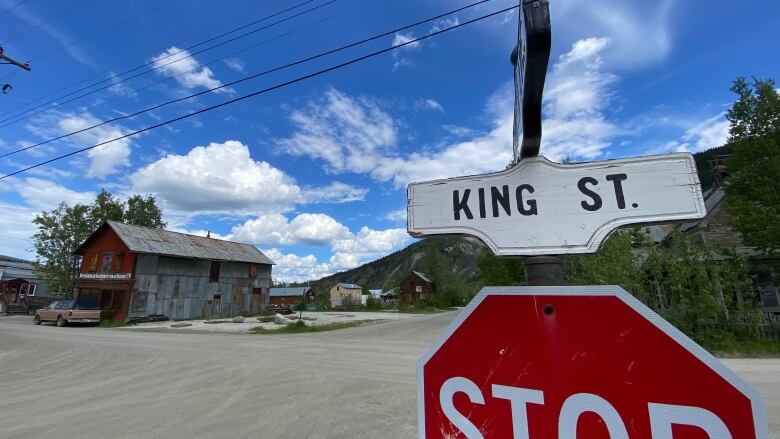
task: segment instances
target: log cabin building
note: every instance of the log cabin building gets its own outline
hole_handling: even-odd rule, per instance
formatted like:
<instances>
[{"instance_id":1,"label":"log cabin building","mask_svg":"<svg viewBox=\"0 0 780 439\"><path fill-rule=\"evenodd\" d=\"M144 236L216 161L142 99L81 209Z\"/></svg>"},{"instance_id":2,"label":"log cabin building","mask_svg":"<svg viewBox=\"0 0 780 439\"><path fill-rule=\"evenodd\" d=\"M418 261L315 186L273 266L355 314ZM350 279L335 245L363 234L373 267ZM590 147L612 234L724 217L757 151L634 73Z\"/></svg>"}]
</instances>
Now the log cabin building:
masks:
<instances>
[{"instance_id":1,"label":"log cabin building","mask_svg":"<svg viewBox=\"0 0 780 439\"><path fill-rule=\"evenodd\" d=\"M436 293L436 284L429 276L422 272L412 271L399 282L399 294L401 299L406 304L413 304L433 297Z\"/></svg>"},{"instance_id":2,"label":"log cabin building","mask_svg":"<svg viewBox=\"0 0 780 439\"><path fill-rule=\"evenodd\" d=\"M83 257L76 285L76 297L96 299L104 309L109 308L115 312L115 320L120 321L160 314L174 320L234 316L238 314L263 310L268 303L273 261L252 245L126 224L114 221L106 221L74 252Z\"/></svg>"}]
</instances>

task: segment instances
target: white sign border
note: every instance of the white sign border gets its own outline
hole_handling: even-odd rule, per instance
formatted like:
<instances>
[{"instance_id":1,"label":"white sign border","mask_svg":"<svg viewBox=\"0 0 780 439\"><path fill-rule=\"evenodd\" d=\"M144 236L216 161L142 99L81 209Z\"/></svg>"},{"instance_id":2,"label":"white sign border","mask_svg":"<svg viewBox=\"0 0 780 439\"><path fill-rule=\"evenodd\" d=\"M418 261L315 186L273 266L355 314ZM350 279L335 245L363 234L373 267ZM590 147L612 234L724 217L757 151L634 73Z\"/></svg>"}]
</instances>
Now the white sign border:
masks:
<instances>
[{"instance_id":1,"label":"white sign border","mask_svg":"<svg viewBox=\"0 0 780 439\"><path fill-rule=\"evenodd\" d=\"M693 155L689 153L668 154L636 157L595 162L588 162L573 164L562 164L553 162L541 156L524 159L514 166L504 171L489 174L465 176L412 183L407 187L407 232L415 238L429 235L454 235L463 234L476 237L484 243L498 256L528 256L595 253L610 233L619 228L631 225L676 222L700 219L707 215ZM479 230L466 226L447 226L445 232L436 231L443 228L413 228L414 220L412 202L415 186L430 185L479 178L487 178L507 176L519 172L528 165L539 163L552 168L567 169L602 167L607 168L617 165L654 161L666 161L668 160L685 160L691 177L689 184L691 186L696 205L695 215L683 217L676 215L635 216L630 218L617 219L602 225L595 231L586 245L514 248L499 249L495 242Z\"/></svg>"},{"instance_id":2,"label":"white sign border","mask_svg":"<svg viewBox=\"0 0 780 439\"><path fill-rule=\"evenodd\" d=\"M450 324L440 337L417 363L417 377L418 435L419 439L425 439L425 419L423 367L484 300L489 296L568 296L575 297L599 296L616 297L627 305L692 354L700 361L722 377L749 399L752 405L754 425L757 439L771 439L768 427L768 420L762 396L759 392L699 345L640 301L619 286L607 285L603 286L560 286L544 287L536 286L484 287Z\"/></svg>"}]
</instances>

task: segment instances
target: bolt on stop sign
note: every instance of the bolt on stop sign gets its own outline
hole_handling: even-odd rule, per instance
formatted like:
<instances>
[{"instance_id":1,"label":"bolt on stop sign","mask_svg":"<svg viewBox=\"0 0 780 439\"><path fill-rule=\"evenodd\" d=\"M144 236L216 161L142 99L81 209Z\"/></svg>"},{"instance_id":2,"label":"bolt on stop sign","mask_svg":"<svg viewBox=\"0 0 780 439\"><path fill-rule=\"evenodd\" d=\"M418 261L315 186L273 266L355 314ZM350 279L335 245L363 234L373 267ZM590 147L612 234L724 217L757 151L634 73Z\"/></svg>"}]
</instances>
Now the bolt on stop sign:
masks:
<instances>
[{"instance_id":1,"label":"bolt on stop sign","mask_svg":"<svg viewBox=\"0 0 780 439\"><path fill-rule=\"evenodd\" d=\"M687 439L770 438L761 396L712 356L624 290L614 286L592 287L488 287L482 290L418 364L419 437L424 438L488 438Z\"/></svg>"}]
</instances>

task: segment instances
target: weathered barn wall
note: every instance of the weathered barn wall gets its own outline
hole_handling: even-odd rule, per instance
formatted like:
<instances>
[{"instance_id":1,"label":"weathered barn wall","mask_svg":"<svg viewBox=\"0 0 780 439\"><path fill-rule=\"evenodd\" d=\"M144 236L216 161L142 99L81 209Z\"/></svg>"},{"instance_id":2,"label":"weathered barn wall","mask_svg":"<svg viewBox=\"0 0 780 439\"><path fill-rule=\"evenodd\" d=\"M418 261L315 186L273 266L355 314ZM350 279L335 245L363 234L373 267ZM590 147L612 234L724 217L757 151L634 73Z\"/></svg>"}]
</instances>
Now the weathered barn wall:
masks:
<instances>
[{"instance_id":1,"label":"weathered barn wall","mask_svg":"<svg viewBox=\"0 0 780 439\"><path fill-rule=\"evenodd\" d=\"M250 312L257 312L264 308L268 301L268 291L270 287L271 265L256 264L254 272L250 267L250 263L240 262L220 262L220 272L218 282L209 282L211 261L151 255L139 255L135 272L135 284L129 312L130 317L160 314L175 320L188 319L199 317L227 317Z\"/></svg>"}]
</instances>

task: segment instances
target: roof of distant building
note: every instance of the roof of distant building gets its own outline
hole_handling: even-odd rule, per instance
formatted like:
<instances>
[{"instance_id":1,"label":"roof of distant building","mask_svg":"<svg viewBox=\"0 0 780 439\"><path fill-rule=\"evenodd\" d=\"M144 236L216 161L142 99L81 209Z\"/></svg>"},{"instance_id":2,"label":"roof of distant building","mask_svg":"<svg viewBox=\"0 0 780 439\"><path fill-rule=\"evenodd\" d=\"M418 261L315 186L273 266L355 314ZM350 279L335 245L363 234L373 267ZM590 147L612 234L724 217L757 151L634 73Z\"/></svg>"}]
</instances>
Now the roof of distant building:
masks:
<instances>
[{"instance_id":1,"label":"roof of distant building","mask_svg":"<svg viewBox=\"0 0 780 439\"><path fill-rule=\"evenodd\" d=\"M362 291L362 287L361 286L356 284L342 283L338 283L339 286L346 289L361 289Z\"/></svg>"},{"instance_id":2,"label":"roof of distant building","mask_svg":"<svg viewBox=\"0 0 780 439\"><path fill-rule=\"evenodd\" d=\"M302 296L311 289L307 287L276 287L274 288L270 288L270 297L297 297Z\"/></svg>"},{"instance_id":3,"label":"roof of distant building","mask_svg":"<svg viewBox=\"0 0 780 439\"><path fill-rule=\"evenodd\" d=\"M421 272L415 271L412 272L415 273L415 274L426 282L432 282L432 281L428 276L427 274Z\"/></svg>"},{"instance_id":4,"label":"roof of distant building","mask_svg":"<svg viewBox=\"0 0 780 439\"><path fill-rule=\"evenodd\" d=\"M107 221L77 249L76 254L83 254L84 250L103 227L110 227L124 243L132 253L152 254L200 259L255 263L262 264L275 264L258 249L252 245L164 230L127 224L115 221Z\"/></svg>"}]
</instances>

